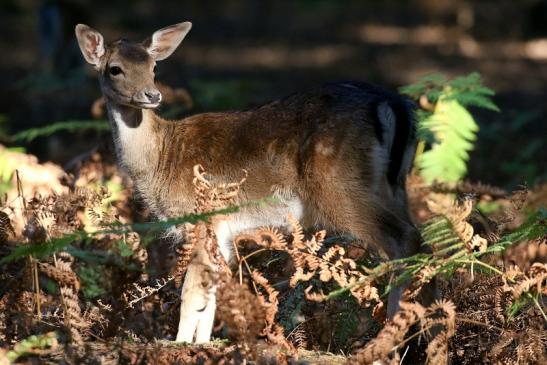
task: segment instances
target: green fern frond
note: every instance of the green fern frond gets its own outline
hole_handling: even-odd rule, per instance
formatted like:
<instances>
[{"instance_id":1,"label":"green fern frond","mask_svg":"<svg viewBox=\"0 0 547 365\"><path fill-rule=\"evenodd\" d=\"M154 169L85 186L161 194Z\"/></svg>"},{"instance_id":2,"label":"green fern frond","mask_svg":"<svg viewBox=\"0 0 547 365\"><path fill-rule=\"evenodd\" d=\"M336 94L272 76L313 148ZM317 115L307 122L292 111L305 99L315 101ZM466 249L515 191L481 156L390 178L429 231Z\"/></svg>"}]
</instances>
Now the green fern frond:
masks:
<instances>
[{"instance_id":1,"label":"green fern frond","mask_svg":"<svg viewBox=\"0 0 547 365\"><path fill-rule=\"evenodd\" d=\"M5 148L0 150L0 195L4 194L12 188L12 181L13 175L18 166L16 160L12 156L12 152L25 153L24 148L18 147L12 147L10 148Z\"/></svg>"},{"instance_id":2,"label":"green fern frond","mask_svg":"<svg viewBox=\"0 0 547 365\"><path fill-rule=\"evenodd\" d=\"M78 230L77 232L65 235L59 238L53 239L52 240L37 244L30 244L20 245L14 248L10 254L0 259L0 264L3 264L17 260L31 255L37 258L41 258L49 256L57 252L61 251L74 242L88 237L86 233Z\"/></svg>"},{"instance_id":3,"label":"green fern frond","mask_svg":"<svg viewBox=\"0 0 547 365\"><path fill-rule=\"evenodd\" d=\"M199 214L189 214L184 216L162 221L128 224L113 223L101 226L101 228L92 232L78 231L41 243L30 245L21 245L14 248L10 254L0 259L0 264L8 263L31 255L38 258L46 257L65 249L74 242L88 240L106 234L121 234L131 232L137 232L145 234L149 234L153 232L158 232L165 231L171 227L186 223L190 223L194 224L200 221L207 221L212 217L216 215L227 215L238 211L243 206L257 205L269 201L267 198L260 200L249 202L240 206L234 206L205 213Z\"/></svg>"},{"instance_id":4,"label":"green fern frond","mask_svg":"<svg viewBox=\"0 0 547 365\"><path fill-rule=\"evenodd\" d=\"M349 307L344 310L337 315L337 318L334 331L334 338L336 343L340 346L344 346L344 344L348 344L349 340L354 337L358 329L359 319L356 312L355 313L354 308L359 308L357 303L353 303L353 308ZM348 300L352 300L349 297Z\"/></svg>"},{"instance_id":5,"label":"green fern frond","mask_svg":"<svg viewBox=\"0 0 547 365\"><path fill-rule=\"evenodd\" d=\"M432 74L422 77L420 80L413 84L405 86L400 88L400 92L409 96L414 99L419 99L423 95L427 95L430 102L436 102L440 96L442 92L448 81L444 75L438 74Z\"/></svg>"},{"instance_id":6,"label":"green fern frond","mask_svg":"<svg viewBox=\"0 0 547 365\"><path fill-rule=\"evenodd\" d=\"M19 141L30 142L39 137L49 136L57 132L64 131L72 132L91 131L104 132L110 130L110 127L108 122L104 120L74 120L72 121L66 121L54 123L44 127L28 129L17 133L11 137L11 141Z\"/></svg>"},{"instance_id":7,"label":"green fern frond","mask_svg":"<svg viewBox=\"0 0 547 365\"><path fill-rule=\"evenodd\" d=\"M44 334L38 335L33 335L21 341L14 346L12 350L5 353L5 357L3 356L2 360L6 359L6 362L2 361L3 364L14 364L21 357L39 353L41 351L45 352L45 351L53 349L59 345L57 340L58 336L56 332L49 332Z\"/></svg>"},{"instance_id":8,"label":"green fern frond","mask_svg":"<svg viewBox=\"0 0 547 365\"><path fill-rule=\"evenodd\" d=\"M465 76L457 77L449 81L444 75L436 74L427 75L414 84L400 88L400 92L407 95L416 100L425 95L430 103L436 104L440 98L454 99L464 106L475 106L484 108L495 111L499 111L499 108L491 101L491 97L496 94L493 90L484 86L480 74L475 72Z\"/></svg>"},{"instance_id":9,"label":"green fern frond","mask_svg":"<svg viewBox=\"0 0 547 365\"><path fill-rule=\"evenodd\" d=\"M498 108L488 97L478 94L467 94L464 93L460 94L456 94L451 98L457 101L462 105L467 106L473 106L499 112Z\"/></svg>"},{"instance_id":10,"label":"green fern frond","mask_svg":"<svg viewBox=\"0 0 547 365\"><path fill-rule=\"evenodd\" d=\"M421 232L423 240L423 245L427 245L435 248L435 252L441 252L450 248L454 249L463 245L460 238L458 236L454 231L451 225L447 219L443 217L435 217L421 227Z\"/></svg>"},{"instance_id":11,"label":"green fern frond","mask_svg":"<svg viewBox=\"0 0 547 365\"><path fill-rule=\"evenodd\" d=\"M547 221L547 208L542 207L529 216L523 224L519 226L516 230L501 237L497 243L487 248L487 253L500 252L504 251L508 247L516 243L521 242L524 240L531 240L547 236L547 224L544 223Z\"/></svg>"},{"instance_id":12,"label":"green fern frond","mask_svg":"<svg viewBox=\"0 0 547 365\"><path fill-rule=\"evenodd\" d=\"M500 111L491 99L495 92L482 84L481 76L476 72L471 74L449 80L442 75L429 75L412 85L401 88L401 92L423 103L422 97L426 97L428 106L423 106L428 110L419 110L417 114L418 124L418 138L432 147L428 150L416 156L416 164L426 182L430 183L436 180L442 182L454 182L463 178L467 172L467 163L470 151L473 149L479 127L466 107L471 106L483 108L494 111Z\"/></svg>"},{"instance_id":13,"label":"green fern frond","mask_svg":"<svg viewBox=\"0 0 547 365\"><path fill-rule=\"evenodd\" d=\"M431 149L425 152L417 158L417 163L422 175L427 182L432 182L435 180L446 182L450 182L457 181L464 177L467 171L467 167L466 163L469 158L469 153L472 149L478 127L474 120L467 110L456 100L447 100L443 98L437 102L434 113L421 122L421 127L431 131L434 137L434 141Z\"/></svg>"},{"instance_id":14,"label":"green fern frond","mask_svg":"<svg viewBox=\"0 0 547 365\"><path fill-rule=\"evenodd\" d=\"M419 228L423 239L423 245L434 246L434 254L419 253L409 257L389 261L365 270L370 274L355 283L330 292L325 300L339 299L347 294L352 287L359 285L374 278L375 282L380 282L381 278L390 278L390 283L386 286L383 296L384 297L396 286L409 281L422 269L426 267L435 267L434 275L451 275L458 269L474 265L474 271L483 270L490 272L497 270L479 259L482 257L494 253L503 251L512 245L523 241L547 236L547 226L545 222L547 218L547 209L541 208L530 216L516 231L503 235L497 243L488 246L485 252L470 252L463 247L463 243L448 220L441 216L435 216Z\"/></svg>"}]
</instances>

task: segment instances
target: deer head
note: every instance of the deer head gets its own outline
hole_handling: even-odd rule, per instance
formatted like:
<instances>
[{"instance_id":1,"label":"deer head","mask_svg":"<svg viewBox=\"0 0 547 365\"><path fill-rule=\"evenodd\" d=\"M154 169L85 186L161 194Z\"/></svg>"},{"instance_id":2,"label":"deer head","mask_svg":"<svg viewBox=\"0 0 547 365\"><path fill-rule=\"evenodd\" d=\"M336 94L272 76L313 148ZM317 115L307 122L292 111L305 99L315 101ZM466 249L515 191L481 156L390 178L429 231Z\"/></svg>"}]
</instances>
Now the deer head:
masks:
<instances>
[{"instance_id":1,"label":"deer head","mask_svg":"<svg viewBox=\"0 0 547 365\"><path fill-rule=\"evenodd\" d=\"M77 40L82 53L87 62L93 65L98 72L100 84L103 94L109 101L119 104L136 108L144 108L149 109L156 108L161 103L161 94L154 84L156 62L167 58L174 52L191 28L192 24L188 21L163 28L155 32L151 37L140 43L133 42L122 39L106 45L103 37L99 32L84 24L78 24L75 29Z\"/></svg>"}]
</instances>

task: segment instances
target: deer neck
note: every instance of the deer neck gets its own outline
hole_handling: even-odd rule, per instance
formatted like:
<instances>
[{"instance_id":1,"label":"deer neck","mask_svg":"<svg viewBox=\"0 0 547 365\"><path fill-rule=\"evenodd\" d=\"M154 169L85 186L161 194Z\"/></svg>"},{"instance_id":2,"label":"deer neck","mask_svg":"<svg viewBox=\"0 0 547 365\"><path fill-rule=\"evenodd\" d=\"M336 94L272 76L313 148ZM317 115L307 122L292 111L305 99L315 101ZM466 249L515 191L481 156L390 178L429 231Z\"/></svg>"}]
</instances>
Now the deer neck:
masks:
<instances>
[{"instance_id":1,"label":"deer neck","mask_svg":"<svg viewBox=\"0 0 547 365\"><path fill-rule=\"evenodd\" d=\"M109 119L111 123L116 151L119 163L126 168L133 179L138 179L144 177L153 170L158 161L159 155L159 151L157 150L158 142L161 137L161 124L152 110L135 108L123 105L107 100L107 107Z\"/></svg>"}]
</instances>

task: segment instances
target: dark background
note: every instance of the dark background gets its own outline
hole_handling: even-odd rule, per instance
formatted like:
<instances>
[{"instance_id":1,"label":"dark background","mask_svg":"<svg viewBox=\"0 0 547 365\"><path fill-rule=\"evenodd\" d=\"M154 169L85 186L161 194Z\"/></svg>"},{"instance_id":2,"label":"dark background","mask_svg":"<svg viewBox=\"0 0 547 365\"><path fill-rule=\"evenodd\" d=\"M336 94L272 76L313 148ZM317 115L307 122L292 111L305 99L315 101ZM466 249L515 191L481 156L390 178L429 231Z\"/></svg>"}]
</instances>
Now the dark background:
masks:
<instances>
[{"instance_id":1,"label":"dark background","mask_svg":"<svg viewBox=\"0 0 547 365\"><path fill-rule=\"evenodd\" d=\"M494 101L503 109L501 113L474 111L481 128L478 141L470 162L470 178L511 188L526 181L531 185L545 180L547 95L547 1L535 0L464 1L434 0L397 1L355 0L340 1L330 0L261 1L255 0L143 1L84 0L64 1L0 0L0 126L8 134L24 129L67 120L91 119L89 106L101 94L93 70L85 64L78 50L73 31L75 23L86 23L102 32L107 41L122 37L140 41L159 28L182 21L193 21L193 28L177 52L158 66L158 80L174 87L186 88L195 99L195 108L176 113L180 116L202 111L246 108L328 81L355 79L367 80L394 89L416 81L422 76L432 72L455 76L477 71L483 75L486 85L498 91ZM89 149L110 135L89 133L63 133L36 141L24 147L43 161L50 160L63 164L73 156Z\"/></svg>"}]
</instances>

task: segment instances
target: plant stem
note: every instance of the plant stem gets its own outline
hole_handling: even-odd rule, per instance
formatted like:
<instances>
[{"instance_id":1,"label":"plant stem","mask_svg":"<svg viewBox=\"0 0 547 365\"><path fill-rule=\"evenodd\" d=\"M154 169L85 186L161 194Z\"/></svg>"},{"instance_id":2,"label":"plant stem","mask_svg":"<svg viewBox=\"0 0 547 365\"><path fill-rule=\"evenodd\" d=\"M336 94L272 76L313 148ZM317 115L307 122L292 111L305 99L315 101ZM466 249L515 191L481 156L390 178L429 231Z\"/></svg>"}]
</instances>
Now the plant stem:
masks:
<instances>
[{"instance_id":1,"label":"plant stem","mask_svg":"<svg viewBox=\"0 0 547 365\"><path fill-rule=\"evenodd\" d=\"M503 276L504 274L503 272L494 267L483 262L479 260L456 260L454 261L460 263L473 264L477 264L486 268L498 274Z\"/></svg>"},{"instance_id":2,"label":"plant stem","mask_svg":"<svg viewBox=\"0 0 547 365\"><path fill-rule=\"evenodd\" d=\"M536 306L539 310L543 317L545 321L546 323L547 321L547 316L545 312L543 311L542 307L538 301L531 293L527 293L527 296L532 299L532 300Z\"/></svg>"}]
</instances>

